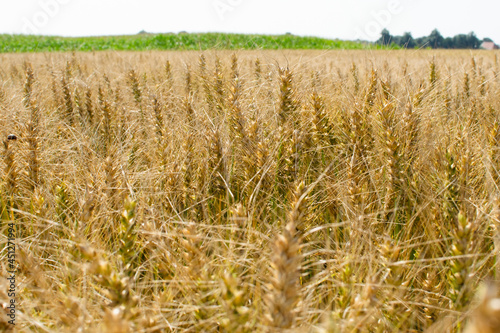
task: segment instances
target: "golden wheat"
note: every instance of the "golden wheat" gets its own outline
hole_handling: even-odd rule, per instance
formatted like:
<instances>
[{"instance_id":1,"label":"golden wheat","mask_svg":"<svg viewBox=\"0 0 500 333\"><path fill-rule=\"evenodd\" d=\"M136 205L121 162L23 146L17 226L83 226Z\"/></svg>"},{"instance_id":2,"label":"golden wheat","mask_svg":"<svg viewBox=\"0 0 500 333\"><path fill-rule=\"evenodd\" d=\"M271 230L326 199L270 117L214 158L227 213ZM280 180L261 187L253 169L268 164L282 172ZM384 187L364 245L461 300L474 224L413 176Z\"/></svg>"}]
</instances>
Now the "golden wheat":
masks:
<instances>
[{"instance_id":1,"label":"golden wheat","mask_svg":"<svg viewBox=\"0 0 500 333\"><path fill-rule=\"evenodd\" d=\"M337 332L497 332L500 243L500 98L500 74L496 52L423 51L304 51L96 53L0 55L0 133L3 144L0 173L0 208L2 243L7 244L9 222L16 226L16 332L259 332L264 331ZM8 331L7 258L6 250L1 255L0 330Z\"/></svg>"}]
</instances>

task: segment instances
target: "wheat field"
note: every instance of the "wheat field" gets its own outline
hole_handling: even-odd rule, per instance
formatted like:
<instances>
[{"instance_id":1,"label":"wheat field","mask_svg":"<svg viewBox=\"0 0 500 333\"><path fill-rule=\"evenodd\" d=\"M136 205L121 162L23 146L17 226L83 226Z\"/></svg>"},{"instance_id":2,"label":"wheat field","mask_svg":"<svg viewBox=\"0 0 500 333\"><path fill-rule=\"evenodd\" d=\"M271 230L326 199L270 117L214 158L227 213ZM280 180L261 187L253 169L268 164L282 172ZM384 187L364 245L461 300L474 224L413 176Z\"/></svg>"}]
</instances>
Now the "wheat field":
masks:
<instances>
[{"instance_id":1,"label":"wheat field","mask_svg":"<svg viewBox=\"0 0 500 333\"><path fill-rule=\"evenodd\" d=\"M16 228L16 332L500 332L500 264L500 69L497 51L280 51L131 52L0 54L0 176L1 259L0 330L15 331L8 322L7 239L9 223Z\"/></svg>"}]
</instances>

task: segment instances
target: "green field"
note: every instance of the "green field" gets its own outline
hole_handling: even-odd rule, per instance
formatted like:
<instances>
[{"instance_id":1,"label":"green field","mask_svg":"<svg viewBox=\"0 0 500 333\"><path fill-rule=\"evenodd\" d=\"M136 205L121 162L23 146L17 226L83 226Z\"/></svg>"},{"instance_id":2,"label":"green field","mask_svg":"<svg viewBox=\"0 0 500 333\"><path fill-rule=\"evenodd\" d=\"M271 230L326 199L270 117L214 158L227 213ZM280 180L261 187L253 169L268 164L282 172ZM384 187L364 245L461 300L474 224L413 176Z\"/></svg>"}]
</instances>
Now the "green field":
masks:
<instances>
[{"instance_id":1,"label":"green field","mask_svg":"<svg viewBox=\"0 0 500 333\"><path fill-rule=\"evenodd\" d=\"M143 34L124 36L78 37L39 36L31 35L0 35L0 53L16 52L78 51L125 50L133 51L152 50L195 50L218 49L236 49L240 50L267 49L273 50L278 49L371 49L380 47L370 44L351 41L334 40L312 37L303 37L291 35L256 35L209 33L190 34L186 33L172 34Z\"/></svg>"}]
</instances>

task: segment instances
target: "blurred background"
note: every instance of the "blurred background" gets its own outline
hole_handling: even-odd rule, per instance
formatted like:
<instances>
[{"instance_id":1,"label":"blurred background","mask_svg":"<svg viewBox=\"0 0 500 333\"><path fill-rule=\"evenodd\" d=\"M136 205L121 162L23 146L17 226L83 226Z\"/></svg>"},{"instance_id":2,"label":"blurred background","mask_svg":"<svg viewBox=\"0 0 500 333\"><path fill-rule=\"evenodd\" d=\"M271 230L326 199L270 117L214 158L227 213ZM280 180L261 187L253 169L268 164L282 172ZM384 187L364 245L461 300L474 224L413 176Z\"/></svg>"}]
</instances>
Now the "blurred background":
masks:
<instances>
[{"instance_id":1,"label":"blurred background","mask_svg":"<svg viewBox=\"0 0 500 333\"><path fill-rule=\"evenodd\" d=\"M348 1L314 0L306 2L295 0L193 0L189 1L133 0L27 0L23 1L1 1L0 6L0 34L24 34L72 36L121 35L135 34L142 32L154 33L203 32L216 32L262 34L290 34L304 36L315 36L335 39L376 41L384 28L394 35L402 35L407 31L415 38L428 35L436 28L444 37L473 32L482 40L487 37L500 42L500 5L498 1L484 0L471 1L459 0L432 1L428 0L364 0Z\"/></svg>"}]
</instances>

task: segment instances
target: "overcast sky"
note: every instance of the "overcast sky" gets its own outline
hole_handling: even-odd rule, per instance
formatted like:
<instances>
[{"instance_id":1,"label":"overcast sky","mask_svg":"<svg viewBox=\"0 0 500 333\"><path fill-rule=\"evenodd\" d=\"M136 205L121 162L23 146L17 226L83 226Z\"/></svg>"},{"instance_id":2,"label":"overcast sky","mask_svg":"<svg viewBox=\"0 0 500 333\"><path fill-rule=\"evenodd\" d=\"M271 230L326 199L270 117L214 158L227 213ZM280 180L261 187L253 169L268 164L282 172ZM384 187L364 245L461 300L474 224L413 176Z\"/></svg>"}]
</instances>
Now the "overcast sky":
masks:
<instances>
[{"instance_id":1,"label":"overcast sky","mask_svg":"<svg viewBox=\"0 0 500 333\"><path fill-rule=\"evenodd\" d=\"M407 30L415 37L427 35L436 27L445 37L461 33L475 32L479 38L490 37L500 44L500 1L496 0L311 0L166 0L26 0L16 1L0 0L0 33L21 33L70 36L134 34L142 30L149 32L221 32L275 34L291 33L297 35L317 36L331 38L376 40L384 27L394 35L402 34Z\"/></svg>"}]
</instances>

